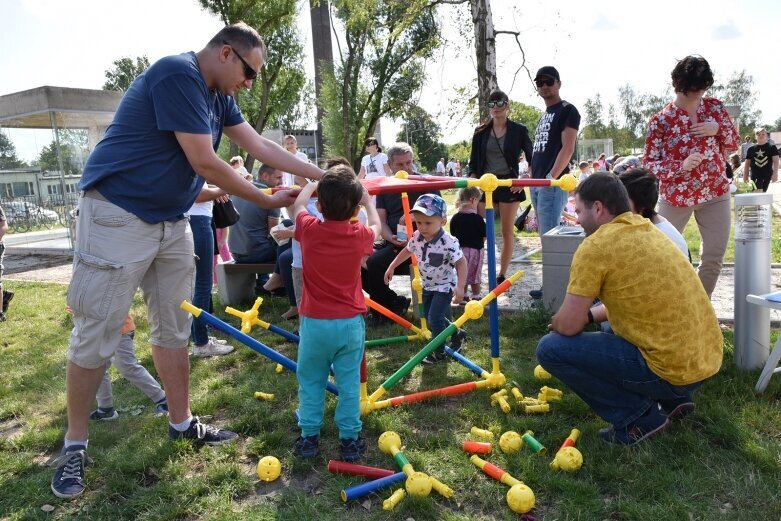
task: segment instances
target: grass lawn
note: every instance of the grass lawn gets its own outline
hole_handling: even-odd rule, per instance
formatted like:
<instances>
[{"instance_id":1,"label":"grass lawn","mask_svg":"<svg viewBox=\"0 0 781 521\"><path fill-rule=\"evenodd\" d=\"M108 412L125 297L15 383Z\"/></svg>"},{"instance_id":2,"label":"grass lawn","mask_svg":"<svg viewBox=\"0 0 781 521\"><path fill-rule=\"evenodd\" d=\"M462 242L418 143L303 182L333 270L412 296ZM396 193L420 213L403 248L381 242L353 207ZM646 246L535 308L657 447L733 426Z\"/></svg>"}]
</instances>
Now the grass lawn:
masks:
<instances>
[{"instance_id":1,"label":"grass lawn","mask_svg":"<svg viewBox=\"0 0 781 521\"><path fill-rule=\"evenodd\" d=\"M346 505L339 498L340 489L362 482L360 478L328 474L327 459L338 456L337 433L332 421L335 400L329 398L321 446L323 455L309 462L294 458L290 450L298 433L293 413L297 406L295 376L289 372L275 374L275 365L244 346L227 357L192 360L191 395L193 411L242 434L238 445L198 449L185 442L168 441L166 421L154 417L151 401L115 375L115 403L121 414L119 421L92 425L90 453L96 462L88 471L88 489L82 497L69 501L56 499L48 488L53 471L44 465L59 447L65 424L64 359L71 323L64 309L64 286L36 283L11 283L16 294L8 322L0 324L3 376L0 380L0 519L119 519L408 520L461 520L518 519L505 505L506 486L478 472L459 447L473 425L495 432L533 430L550 453L540 458L527 449L510 457L496 450L485 458L531 486L537 497L537 520L781 520L781 503L778 493L781 476L781 377L774 378L763 396L751 392L758 373L739 374L732 363L732 334L725 331L726 351L722 371L700 389L696 412L662 436L634 449L608 447L597 440L597 430L605 425L578 398L554 381L547 384L564 389L564 401L553 404L551 414L528 416L514 410L506 415L490 405L487 391L374 412L364 419L364 431L370 446L365 464L393 469L392 459L377 449L377 437L386 430L398 431L414 468L431 473L456 491L454 497L407 498L391 513L381 509L391 490ZM508 380L517 380L526 395L534 395L542 384L532 377L535 347L548 318L535 309L500 317L502 369ZM455 362L417 369L389 395L469 381L472 374ZM370 392L405 362L419 346L398 345L368 350ZM582 470L570 476L549 469L552 454L574 426L583 431L578 446L586 459ZM489 367L487 317L469 325L465 353L483 367ZM133 306L138 326L136 341L139 360L153 372L141 299ZM284 468L280 479L271 483L258 482L254 467L263 455L278 456ZM251 334L295 359L295 347L264 331ZM263 304L263 317L275 317L287 308L285 300L273 298ZM400 334L395 327L369 330L371 338ZM272 402L253 400L254 390L276 393ZM46 504L54 508L49 514L41 510Z\"/></svg>"}]
</instances>

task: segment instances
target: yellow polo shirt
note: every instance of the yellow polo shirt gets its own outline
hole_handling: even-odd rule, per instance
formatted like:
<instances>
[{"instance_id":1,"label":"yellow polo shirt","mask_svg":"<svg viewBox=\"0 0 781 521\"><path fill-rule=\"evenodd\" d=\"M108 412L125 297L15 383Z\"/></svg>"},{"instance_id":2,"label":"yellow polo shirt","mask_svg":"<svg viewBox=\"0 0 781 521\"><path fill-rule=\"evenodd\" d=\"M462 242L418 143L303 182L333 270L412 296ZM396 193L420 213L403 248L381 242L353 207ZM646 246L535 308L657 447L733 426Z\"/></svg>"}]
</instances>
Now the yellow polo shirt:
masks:
<instances>
[{"instance_id":1,"label":"yellow polo shirt","mask_svg":"<svg viewBox=\"0 0 781 521\"><path fill-rule=\"evenodd\" d=\"M637 347L653 372L674 385L684 385L700 381L717 373L721 365L723 353L723 337L712 305L694 269L673 243L646 218L627 212L616 217L585 239L576 251L572 262L568 292L578 296L599 298L606 306L610 323L615 333Z\"/></svg>"}]
</instances>

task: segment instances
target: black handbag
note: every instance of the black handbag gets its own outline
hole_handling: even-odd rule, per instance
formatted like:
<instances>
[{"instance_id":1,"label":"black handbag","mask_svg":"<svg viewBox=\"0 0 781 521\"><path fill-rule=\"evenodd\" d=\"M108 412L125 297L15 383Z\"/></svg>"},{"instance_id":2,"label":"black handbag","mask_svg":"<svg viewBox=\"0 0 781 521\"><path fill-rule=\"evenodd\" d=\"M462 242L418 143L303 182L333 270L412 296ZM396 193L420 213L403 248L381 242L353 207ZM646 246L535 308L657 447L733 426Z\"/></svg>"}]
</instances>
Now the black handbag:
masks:
<instances>
[{"instance_id":1,"label":"black handbag","mask_svg":"<svg viewBox=\"0 0 781 521\"><path fill-rule=\"evenodd\" d=\"M213 208L213 221L216 228L226 228L238 222L240 218L240 215L230 199L225 203L215 201Z\"/></svg>"}]
</instances>

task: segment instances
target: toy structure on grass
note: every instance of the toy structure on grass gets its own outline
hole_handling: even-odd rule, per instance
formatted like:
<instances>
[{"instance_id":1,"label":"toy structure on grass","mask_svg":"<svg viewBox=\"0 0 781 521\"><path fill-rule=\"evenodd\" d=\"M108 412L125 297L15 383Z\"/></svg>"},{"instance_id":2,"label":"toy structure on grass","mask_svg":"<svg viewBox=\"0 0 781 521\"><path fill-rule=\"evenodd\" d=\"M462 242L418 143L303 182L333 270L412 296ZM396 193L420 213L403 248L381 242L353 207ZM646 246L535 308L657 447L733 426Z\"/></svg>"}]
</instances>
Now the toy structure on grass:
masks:
<instances>
[{"instance_id":1,"label":"toy structure on grass","mask_svg":"<svg viewBox=\"0 0 781 521\"><path fill-rule=\"evenodd\" d=\"M496 271L493 194L497 187L557 187L566 191L573 190L578 182L572 175L566 175L557 180L539 179L499 179L492 174L485 174L479 179L459 179L410 175L401 171L392 178L376 178L362 181L370 194L401 193L407 236L412 237L412 223L407 193L475 186L485 192L487 255L489 293L480 300L468 302L462 315L433 339L423 312L421 279L417 259L412 255L413 276L411 286L416 295L420 322L419 327L367 298L367 305L413 333L408 335L368 341L366 347L427 339L427 344L372 393L368 393L365 354L361 366L361 412L364 416L375 410L425 400L433 397L463 394L479 389L501 389L491 395L491 403L506 413L510 411L505 378L500 369L499 334L497 297L506 291L523 276L522 270L516 272L496 286ZM487 371L459 353L445 346L446 353L478 376L478 380L390 398L382 399L394 386L468 321L480 319L484 313L489 306L491 370ZM383 503L386 510L393 509L406 494L427 495L433 489L445 497L452 497L453 491L434 477L414 470L402 452L400 439L396 433L386 432L380 437L379 445L382 452L392 455L403 472L339 463L329 464L329 470L370 477L372 481L342 491L342 501L357 499L382 488L405 481L405 489L398 489ZM240 318L242 326L241 331L185 301L181 306L197 320L202 320L216 329L236 339L285 368L295 372L296 363L248 335L253 326L260 326L297 344L299 337L258 317L262 299L258 298L251 309L242 312L228 307L225 312ZM507 497L508 504L515 512L527 512L534 506L534 494L528 487L501 469L473 455L471 461L488 475L510 486ZM560 391L544 387L536 399L525 398L515 386L512 394L525 413L548 412L548 401L560 399ZM555 469L573 471L580 467L582 457L573 446L578 436L574 430L550 466ZM531 431L527 431L519 442L517 433L505 438L508 453L519 450L523 441L540 456L546 449L533 438ZM329 382L328 390L338 395L336 387Z\"/></svg>"}]
</instances>

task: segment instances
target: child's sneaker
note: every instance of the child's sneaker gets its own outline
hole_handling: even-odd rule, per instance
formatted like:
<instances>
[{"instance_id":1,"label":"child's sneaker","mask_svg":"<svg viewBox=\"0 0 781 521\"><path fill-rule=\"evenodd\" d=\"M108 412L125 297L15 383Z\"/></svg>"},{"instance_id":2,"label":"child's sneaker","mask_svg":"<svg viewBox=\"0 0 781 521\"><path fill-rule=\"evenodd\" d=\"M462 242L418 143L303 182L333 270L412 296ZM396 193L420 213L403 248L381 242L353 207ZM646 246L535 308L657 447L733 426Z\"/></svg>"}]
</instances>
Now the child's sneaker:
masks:
<instances>
[{"instance_id":1,"label":"child's sneaker","mask_svg":"<svg viewBox=\"0 0 781 521\"><path fill-rule=\"evenodd\" d=\"M169 412L166 398L164 398L155 404L155 416L160 417L164 416L168 416Z\"/></svg>"},{"instance_id":2,"label":"child's sneaker","mask_svg":"<svg viewBox=\"0 0 781 521\"><path fill-rule=\"evenodd\" d=\"M456 352L460 351L463 345L463 341L467 338L467 333L463 329L459 329L458 331L451 336L450 345L451 349Z\"/></svg>"},{"instance_id":3,"label":"child's sneaker","mask_svg":"<svg viewBox=\"0 0 781 521\"><path fill-rule=\"evenodd\" d=\"M51 482L51 490L57 497L67 499L75 497L81 494L85 488L85 465L91 463L91 461L86 452L86 446L82 445L73 445L67 449L63 449L63 453L52 463L57 467Z\"/></svg>"},{"instance_id":4,"label":"child's sneaker","mask_svg":"<svg viewBox=\"0 0 781 521\"><path fill-rule=\"evenodd\" d=\"M201 423L198 417L193 417L190 425L186 431L179 431L169 424L169 437L174 440L179 439L189 439L201 444L212 445L219 445L234 442L239 436L234 432L217 428Z\"/></svg>"},{"instance_id":5,"label":"child's sneaker","mask_svg":"<svg viewBox=\"0 0 781 521\"><path fill-rule=\"evenodd\" d=\"M660 400L660 405L670 421L680 420L695 410L696 406L691 397L685 397L677 400Z\"/></svg>"},{"instance_id":6,"label":"child's sneaker","mask_svg":"<svg viewBox=\"0 0 781 521\"><path fill-rule=\"evenodd\" d=\"M359 460L366 453L366 443L364 438L359 434L356 439L346 438L340 438L340 448L341 460L347 462L354 462Z\"/></svg>"},{"instance_id":7,"label":"child's sneaker","mask_svg":"<svg viewBox=\"0 0 781 521\"><path fill-rule=\"evenodd\" d=\"M11 291L3 290L2 295L2 313L4 314L7 312L9 305L10 302L13 298L15 294Z\"/></svg>"},{"instance_id":8,"label":"child's sneaker","mask_svg":"<svg viewBox=\"0 0 781 521\"><path fill-rule=\"evenodd\" d=\"M320 452L319 449L319 434L305 437L301 436L295 441L294 452L296 456L304 458L312 458L318 456Z\"/></svg>"},{"instance_id":9,"label":"child's sneaker","mask_svg":"<svg viewBox=\"0 0 781 521\"><path fill-rule=\"evenodd\" d=\"M234 349L231 345L215 343L210 339L207 343L201 346L193 345L192 352L192 356L197 357L204 357L225 355L233 351Z\"/></svg>"},{"instance_id":10,"label":"child's sneaker","mask_svg":"<svg viewBox=\"0 0 781 521\"><path fill-rule=\"evenodd\" d=\"M102 408L98 407L97 409L93 411L90 415L90 420L107 421L114 421L119 418L119 414L113 407L109 408Z\"/></svg>"}]
</instances>

